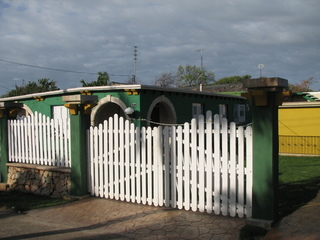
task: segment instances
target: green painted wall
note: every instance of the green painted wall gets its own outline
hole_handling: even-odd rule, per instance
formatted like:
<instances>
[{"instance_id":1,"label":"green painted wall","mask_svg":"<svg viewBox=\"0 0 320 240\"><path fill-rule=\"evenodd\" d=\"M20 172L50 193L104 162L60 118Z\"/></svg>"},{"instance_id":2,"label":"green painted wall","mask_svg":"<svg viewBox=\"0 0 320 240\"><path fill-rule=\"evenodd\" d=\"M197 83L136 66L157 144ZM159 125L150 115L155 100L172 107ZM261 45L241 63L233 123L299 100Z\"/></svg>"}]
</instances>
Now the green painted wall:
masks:
<instances>
[{"instance_id":1,"label":"green painted wall","mask_svg":"<svg viewBox=\"0 0 320 240\"><path fill-rule=\"evenodd\" d=\"M219 114L219 104L224 104L228 105L227 110L228 117L229 121L233 121L234 109L234 104L247 104L247 100L225 96L221 97L220 96L198 95L187 93L158 91L144 90L141 95L141 103L148 103L141 106L141 115L146 117L150 105L154 99L163 95L169 99L172 103L176 111L177 117L177 123L191 122L192 114L192 103L199 103L203 105L203 113L205 114L206 111L211 110L215 114ZM247 117L248 121L246 122L251 122L251 113L248 113Z\"/></svg>"},{"instance_id":2,"label":"green painted wall","mask_svg":"<svg viewBox=\"0 0 320 240\"><path fill-rule=\"evenodd\" d=\"M57 95L59 96L51 96L45 97L43 101L37 101L34 99L29 99L21 101L18 102L23 103L29 107L32 111L32 112L36 112L36 111L45 115L51 118L52 116L52 106L64 105L66 103L62 101L62 95Z\"/></svg>"},{"instance_id":3,"label":"green painted wall","mask_svg":"<svg viewBox=\"0 0 320 240\"><path fill-rule=\"evenodd\" d=\"M5 183L7 182L7 169L6 163L8 163L8 128L7 123L8 119L6 117L4 118L0 118L0 182Z\"/></svg>"},{"instance_id":4,"label":"green painted wall","mask_svg":"<svg viewBox=\"0 0 320 240\"><path fill-rule=\"evenodd\" d=\"M203 114L210 109L215 114L219 114L219 104L227 104L227 116L229 121L233 121L234 113L234 104L247 104L247 100L238 98L231 96L215 96L196 94L155 90L143 89L142 90L138 89L139 95L129 95L125 90L101 91L92 92L93 95L97 95L99 100L104 98L109 95L118 98L128 107L132 107L135 111L136 115L135 118L137 119L141 118L146 119L149 108L153 101L157 98L163 95L171 101L175 109L177 117L177 123L191 122L192 114L192 103L199 103L203 105ZM52 118L52 106L56 106L66 104L62 100L62 95L55 96L46 96L43 101L37 101L34 99L29 99L18 101L25 104L34 112L37 111L42 113ZM131 121L138 126L144 126L148 124L144 121L134 120ZM247 120L244 124L251 122L251 112L246 112L246 118ZM68 94L66 95L79 94L79 92Z\"/></svg>"}]
</instances>

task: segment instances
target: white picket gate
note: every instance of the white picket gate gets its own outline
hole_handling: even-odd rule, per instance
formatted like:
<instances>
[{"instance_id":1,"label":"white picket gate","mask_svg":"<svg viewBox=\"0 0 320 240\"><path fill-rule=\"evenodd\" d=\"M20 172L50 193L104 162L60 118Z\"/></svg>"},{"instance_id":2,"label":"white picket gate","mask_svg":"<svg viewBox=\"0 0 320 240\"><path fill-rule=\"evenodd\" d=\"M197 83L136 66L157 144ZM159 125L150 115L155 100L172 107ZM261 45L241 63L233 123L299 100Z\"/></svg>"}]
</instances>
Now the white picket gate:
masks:
<instances>
[{"instance_id":1,"label":"white picket gate","mask_svg":"<svg viewBox=\"0 0 320 240\"><path fill-rule=\"evenodd\" d=\"M91 127L88 131L88 160L89 188L92 195L102 197L157 206L163 206L195 211L243 217L250 217L252 210L252 131L251 127L236 127L235 123L228 124L226 119L220 121L219 115L215 115L212 122L212 112L208 111L205 119L201 116L182 126L173 126L140 128L129 122L115 116L97 127Z\"/></svg>"},{"instance_id":2,"label":"white picket gate","mask_svg":"<svg viewBox=\"0 0 320 240\"><path fill-rule=\"evenodd\" d=\"M54 166L71 167L70 138L70 123L69 119L52 119L36 112L34 114L19 120L8 120L8 142L9 162L24 163L45 165Z\"/></svg>"}]
</instances>

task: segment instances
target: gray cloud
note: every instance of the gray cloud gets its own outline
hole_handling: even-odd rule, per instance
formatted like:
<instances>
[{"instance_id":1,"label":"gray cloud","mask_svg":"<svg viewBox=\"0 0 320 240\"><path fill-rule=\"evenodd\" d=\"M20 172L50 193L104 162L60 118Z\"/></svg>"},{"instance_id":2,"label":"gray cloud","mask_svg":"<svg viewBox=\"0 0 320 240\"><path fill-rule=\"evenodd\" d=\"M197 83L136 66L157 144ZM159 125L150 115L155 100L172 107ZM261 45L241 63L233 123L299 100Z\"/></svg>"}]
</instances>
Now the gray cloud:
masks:
<instances>
[{"instance_id":1,"label":"gray cloud","mask_svg":"<svg viewBox=\"0 0 320 240\"><path fill-rule=\"evenodd\" d=\"M15 1L0 1L0 59L33 65L87 72L106 71L110 74L127 75L133 74L133 46L138 45L137 78L141 84L152 84L156 76L163 72L176 71L178 66L187 64L200 65L200 53L195 50L203 49L204 67L215 72L217 79L228 76L249 74L255 77L259 76L258 64L264 64L263 75L269 77L278 76L288 79L290 83L295 83L313 76L316 81L312 87L317 91L320 87L320 50L319 11L320 3L316 0L265 1L249 0L239 1L235 0L221 1L216 0L186 1L171 0L137 1L122 0L106 1L101 0L87 1ZM92 81L97 77L93 75L78 74L39 69L0 62L1 71L0 82L0 95L21 83L13 80L18 78L32 81L47 77L56 81L59 88L80 87L80 80ZM110 76L113 81L127 82L128 76Z\"/></svg>"}]
</instances>

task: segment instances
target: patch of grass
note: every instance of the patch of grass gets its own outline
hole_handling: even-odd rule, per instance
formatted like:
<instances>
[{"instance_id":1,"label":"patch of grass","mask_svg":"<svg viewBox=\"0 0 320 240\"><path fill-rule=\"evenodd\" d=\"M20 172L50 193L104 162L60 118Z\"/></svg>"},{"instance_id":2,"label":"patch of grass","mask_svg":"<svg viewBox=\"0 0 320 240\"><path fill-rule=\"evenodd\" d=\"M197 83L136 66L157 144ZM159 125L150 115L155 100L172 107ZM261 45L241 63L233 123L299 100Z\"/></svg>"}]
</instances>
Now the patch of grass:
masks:
<instances>
[{"instance_id":1,"label":"patch of grass","mask_svg":"<svg viewBox=\"0 0 320 240\"><path fill-rule=\"evenodd\" d=\"M0 207L6 207L12 209L17 212L23 212L28 210L33 209L58 205L70 202L75 200L60 198L53 198L46 196L31 194L33 193L28 193L17 191L11 190L13 191L0 191Z\"/></svg>"},{"instance_id":2,"label":"patch of grass","mask_svg":"<svg viewBox=\"0 0 320 240\"><path fill-rule=\"evenodd\" d=\"M305 157L279 156L279 205L280 219L292 213L302 206L305 205L315 197L320 189L320 157Z\"/></svg>"}]
</instances>

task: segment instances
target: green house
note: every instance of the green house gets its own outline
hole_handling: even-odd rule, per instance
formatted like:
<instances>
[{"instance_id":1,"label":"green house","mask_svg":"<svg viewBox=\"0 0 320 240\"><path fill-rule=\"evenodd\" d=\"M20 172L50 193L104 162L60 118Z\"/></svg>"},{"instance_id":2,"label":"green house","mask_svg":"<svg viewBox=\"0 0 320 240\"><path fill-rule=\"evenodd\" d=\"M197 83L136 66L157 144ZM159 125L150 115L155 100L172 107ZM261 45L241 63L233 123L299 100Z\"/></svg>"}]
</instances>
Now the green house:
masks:
<instances>
[{"instance_id":1,"label":"green house","mask_svg":"<svg viewBox=\"0 0 320 240\"><path fill-rule=\"evenodd\" d=\"M31 114L36 111L52 118L63 118L69 116L68 111L72 114L76 114L80 111L90 113L91 125L97 125L116 114L132 121L137 126L152 126L162 124L182 124L210 110L215 114L219 114L223 118L227 118L229 122L235 122L238 124L246 124L252 121L249 106L245 98L237 96L201 91L194 91L181 88L167 88L143 85L114 85L112 86L84 87L53 91L6 98L1 98L0 103L2 104L1 111L8 111L12 118L19 118Z\"/></svg>"}]
</instances>

